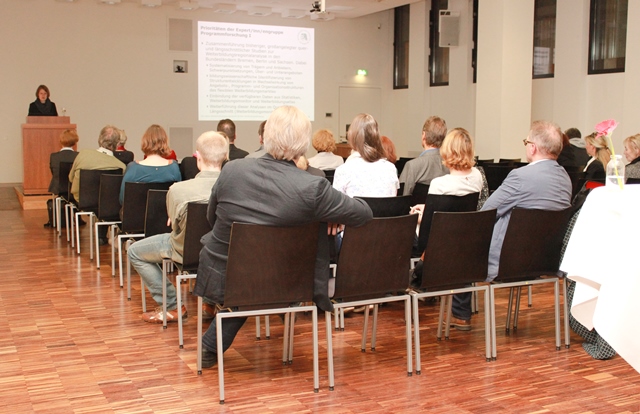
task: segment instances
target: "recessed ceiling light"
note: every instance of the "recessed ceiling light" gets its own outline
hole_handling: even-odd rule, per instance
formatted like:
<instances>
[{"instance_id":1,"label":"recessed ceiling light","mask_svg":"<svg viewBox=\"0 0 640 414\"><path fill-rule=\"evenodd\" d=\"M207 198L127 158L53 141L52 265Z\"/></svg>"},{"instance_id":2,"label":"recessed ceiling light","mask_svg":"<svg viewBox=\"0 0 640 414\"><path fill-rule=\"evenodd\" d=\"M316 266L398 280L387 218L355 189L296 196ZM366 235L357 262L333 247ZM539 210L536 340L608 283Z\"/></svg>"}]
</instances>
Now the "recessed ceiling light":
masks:
<instances>
[{"instance_id":1,"label":"recessed ceiling light","mask_svg":"<svg viewBox=\"0 0 640 414\"><path fill-rule=\"evenodd\" d=\"M237 7L233 4L229 4L219 3L213 5L213 11L219 13L227 14L231 14L235 12Z\"/></svg>"},{"instance_id":2,"label":"recessed ceiling light","mask_svg":"<svg viewBox=\"0 0 640 414\"><path fill-rule=\"evenodd\" d=\"M293 18L298 19L303 17L306 16L307 12L306 10L286 9L281 12L281 17L286 18Z\"/></svg>"},{"instance_id":3,"label":"recessed ceiling light","mask_svg":"<svg viewBox=\"0 0 640 414\"><path fill-rule=\"evenodd\" d=\"M121 2L121 0L100 0L101 3L111 5L117 4Z\"/></svg>"},{"instance_id":4,"label":"recessed ceiling light","mask_svg":"<svg viewBox=\"0 0 640 414\"><path fill-rule=\"evenodd\" d=\"M268 7L253 6L255 7L251 7L247 10L247 14L254 16L267 16L271 14L272 13L272 9Z\"/></svg>"},{"instance_id":5,"label":"recessed ceiling light","mask_svg":"<svg viewBox=\"0 0 640 414\"><path fill-rule=\"evenodd\" d=\"M198 8L200 6L196 3L198 2L194 3L190 1L180 1L179 4L179 9L184 10L194 10Z\"/></svg>"},{"instance_id":6,"label":"recessed ceiling light","mask_svg":"<svg viewBox=\"0 0 640 414\"><path fill-rule=\"evenodd\" d=\"M162 0L141 0L143 6L152 8L154 7L158 7L162 5Z\"/></svg>"}]
</instances>

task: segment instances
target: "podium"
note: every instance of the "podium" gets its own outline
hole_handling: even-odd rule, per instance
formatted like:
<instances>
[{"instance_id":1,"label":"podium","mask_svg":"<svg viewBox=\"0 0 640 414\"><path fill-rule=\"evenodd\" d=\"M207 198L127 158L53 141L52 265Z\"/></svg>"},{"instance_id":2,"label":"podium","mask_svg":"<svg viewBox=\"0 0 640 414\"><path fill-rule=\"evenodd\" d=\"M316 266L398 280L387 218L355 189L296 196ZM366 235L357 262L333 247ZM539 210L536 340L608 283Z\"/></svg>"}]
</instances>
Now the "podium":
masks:
<instances>
[{"instance_id":1,"label":"podium","mask_svg":"<svg viewBox=\"0 0 640 414\"><path fill-rule=\"evenodd\" d=\"M25 124L22 124L23 156L23 187L24 195L28 195L49 194L48 189L51 178L51 173L49 163L51 153L61 150L60 137L63 131L67 129L76 129L76 124L71 124L69 116L28 116Z\"/></svg>"}]
</instances>

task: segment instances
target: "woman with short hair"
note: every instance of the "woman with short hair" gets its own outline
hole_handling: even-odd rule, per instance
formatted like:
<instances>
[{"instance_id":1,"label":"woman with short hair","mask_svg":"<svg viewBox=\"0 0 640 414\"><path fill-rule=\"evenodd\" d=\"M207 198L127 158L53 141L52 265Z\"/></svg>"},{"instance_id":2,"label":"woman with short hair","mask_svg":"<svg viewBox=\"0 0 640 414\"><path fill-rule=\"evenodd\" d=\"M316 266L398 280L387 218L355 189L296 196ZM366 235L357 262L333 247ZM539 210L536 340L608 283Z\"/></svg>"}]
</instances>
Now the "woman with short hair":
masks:
<instances>
[{"instance_id":1,"label":"woman with short hair","mask_svg":"<svg viewBox=\"0 0 640 414\"><path fill-rule=\"evenodd\" d=\"M311 143L318 154L308 159L309 165L322 170L331 170L335 169L344 163L344 161L342 157L333 153L336 149L336 144L332 132L326 129L322 129L315 132Z\"/></svg>"}]
</instances>

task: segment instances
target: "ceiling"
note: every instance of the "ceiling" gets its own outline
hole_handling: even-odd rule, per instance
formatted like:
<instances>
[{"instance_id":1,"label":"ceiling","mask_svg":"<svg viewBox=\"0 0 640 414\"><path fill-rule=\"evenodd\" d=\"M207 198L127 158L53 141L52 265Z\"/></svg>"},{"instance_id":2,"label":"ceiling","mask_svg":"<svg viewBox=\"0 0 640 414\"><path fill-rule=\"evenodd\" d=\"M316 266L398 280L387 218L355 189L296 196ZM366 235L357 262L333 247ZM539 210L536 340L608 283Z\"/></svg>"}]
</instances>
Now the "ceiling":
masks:
<instances>
[{"instance_id":1,"label":"ceiling","mask_svg":"<svg viewBox=\"0 0 640 414\"><path fill-rule=\"evenodd\" d=\"M56 0L63 2L93 1L106 4L113 3L113 7L118 7L118 3L131 3L149 7L163 7L197 11L199 9L215 11L228 14L235 12L246 13L261 16L270 14L296 18L307 18L313 14L321 20L329 20L333 18L355 18L415 2L420 0L326 0L325 8L328 15L319 13L311 13L310 11L313 7L314 0Z\"/></svg>"}]
</instances>

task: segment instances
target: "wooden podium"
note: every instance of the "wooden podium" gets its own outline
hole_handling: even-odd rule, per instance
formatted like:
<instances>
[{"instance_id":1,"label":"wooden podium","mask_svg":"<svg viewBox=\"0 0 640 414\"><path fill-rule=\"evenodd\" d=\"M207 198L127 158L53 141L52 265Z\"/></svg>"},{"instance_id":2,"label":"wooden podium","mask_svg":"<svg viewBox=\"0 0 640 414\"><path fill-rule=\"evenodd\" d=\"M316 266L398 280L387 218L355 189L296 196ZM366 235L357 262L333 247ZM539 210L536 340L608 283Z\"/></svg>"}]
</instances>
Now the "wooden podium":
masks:
<instances>
[{"instance_id":1,"label":"wooden podium","mask_svg":"<svg viewBox=\"0 0 640 414\"><path fill-rule=\"evenodd\" d=\"M23 189L24 195L49 194L48 189L51 178L51 173L49 163L51 153L61 150L60 141L60 137L63 131L67 129L76 129L76 124L70 124L70 118L67 116L28 116L25 124L22 124L23 154Z\"/></svg>"}]
</instances>

